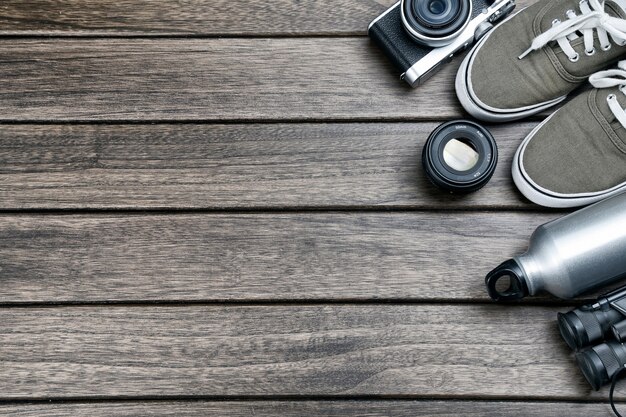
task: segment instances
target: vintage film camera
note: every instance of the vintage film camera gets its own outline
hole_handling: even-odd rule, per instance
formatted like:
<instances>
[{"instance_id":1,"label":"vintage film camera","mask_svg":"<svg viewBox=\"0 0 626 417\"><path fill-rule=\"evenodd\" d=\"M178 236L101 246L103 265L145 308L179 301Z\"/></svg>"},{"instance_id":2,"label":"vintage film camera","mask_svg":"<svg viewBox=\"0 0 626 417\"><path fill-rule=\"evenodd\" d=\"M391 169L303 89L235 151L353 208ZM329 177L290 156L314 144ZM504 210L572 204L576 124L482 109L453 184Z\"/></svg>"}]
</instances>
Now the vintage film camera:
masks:
<instances>
[{"instance_id":1,"label":"vintage film camera","mask_svg":"<svg viewBox=\"0 0 626 417\"><path fill-rule=\"evenodd\" d=\"M478 40L514 9L516 0L401 0L371 22L368 29L368 35L382 49L392 62L402 73L401 78L414 87L419 85L457 54Z\"/></svg>"}]
</instances>

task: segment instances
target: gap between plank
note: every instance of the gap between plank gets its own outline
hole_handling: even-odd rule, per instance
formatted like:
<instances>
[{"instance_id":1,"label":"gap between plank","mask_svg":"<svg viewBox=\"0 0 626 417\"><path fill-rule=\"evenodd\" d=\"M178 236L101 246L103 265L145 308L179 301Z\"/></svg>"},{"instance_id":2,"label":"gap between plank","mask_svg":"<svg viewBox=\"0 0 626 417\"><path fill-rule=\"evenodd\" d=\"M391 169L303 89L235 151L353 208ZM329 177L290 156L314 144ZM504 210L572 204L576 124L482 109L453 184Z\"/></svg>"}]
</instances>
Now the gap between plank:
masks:
<instances>
[{"instance_id":1,"label":"gap between plank","mask_svg":"<svg viewBox=\"0 0 626 417\"><path fill-rule=\"evenodd\" d=\"M43 307L47 308L102 307L125 308L162 307L187 307L202 306L225 307L229 306L250 307L264 307L296 306L301 307L325 305L345 306L354 305L382 306L387 305L401 306L420 305L495 305L496 303L487 299L409 299L399 298L377 299L321 299L269 299L247 300L227 300L223 299L209 300L129 300L119 301L115 300L105 301L96 300L92 301L42 301L0 302L0 309L17 308L38 308ZM537 299L529 299L519 302L508 303L507 306L562 307L572 308L593 302L594 298L586 299L566 300L539 298Z\"/></svg>"},{"instance_id":2,"label":"gap between plank","mask_svg":"<svg viewBox=\"0 0 626 417\"><path fill-rule=\"evenodd\" d=\"M395 401L418 402L439 401L464 402L470 401L491 402L557 403L597 404L609 401L603 398L579 399L573 399L565 397L543 397L539 398L519 396L504 397L492 396L477 397L473 396L430 396L426 397L407 395L356 395L352 396L340 395L325 395L321 396L311 395L294 396L276 395L222 396L207 396L203 395L191 396L164 396L144 396L86 397L46 397L23 399L7 399L0 397L0 405L49 403L62 404L135 402L169 402L173 401L214 402L241 402L266 401L303 402L326 401ZM626 402L614 401L618 404L622 404Z\"/></svg>"},{"instance_id":3,"label":"gap between plank","mask_svg":"<svg viewBox=\"0 0 626 417\"><path fill-rule=\"evenodd\" d=\"M338 124L375 123L441 123L450 120L450 117L432 118L434 117L421 118L417 118L410 116L404 117L385 117L381 118L363 117L329 118L302 118L280 119L269 118L229 119L225 120L219 119L143 119L139 120L129 119L85 120L81 119L59 120L50 119L42 120L38 119L34 120L0 120L0 125L120 125L152 125L156 124L173 125L189 124L204 125L209 125L216 124L223 125L246 124L327 124L334 123ZM545 119L546 114L542 113L524 119L524 122L539 122ZM484 123L487 128L495 126L494 124Z\"/></svg>"},{"instance_id":4,"label":"gap between plank","mask_svg":"<svg viewBox=\"0 0 626 417\"><path fill-rule=\"evenodd\" d=\"M547 209L539 206L521 207L516 208L487 206L455 207L428 206L424 207L398 206L376 206L302 206L268 207L261 206L251 207L193 208L178 208L174 207L152 208L66 208L0 208L0 215L39 215L43 216L58 215L131 215L162 216L192 214L269 214L286 213L290 214L307 213L323 213L327 214L338 213L430 213L434 212L441 213L496 213L505 212L528 213L538 213L564 215L570 212L560 209Z\"/></svg>"},{"instance_id":5,"label":"gap between plank","mask_svg":"<svg viewBox=\"0 0 626 417\"><path fill-rule=\"evenodd\" d=\"M44 39L49 40L60 39L102 39L282 39L323 38L365 38L368 34L361 32L331 33L276 33L236 34L229 33L219 34L200 34L168 33L140 34L130 32L126 34L121 32L115 33L99 32L96 30L90 30L91 33L70 32L64 33L57 33L53 32L43 33L0 33L0 40L7 39Z\"/></svg>"}]
</instances>

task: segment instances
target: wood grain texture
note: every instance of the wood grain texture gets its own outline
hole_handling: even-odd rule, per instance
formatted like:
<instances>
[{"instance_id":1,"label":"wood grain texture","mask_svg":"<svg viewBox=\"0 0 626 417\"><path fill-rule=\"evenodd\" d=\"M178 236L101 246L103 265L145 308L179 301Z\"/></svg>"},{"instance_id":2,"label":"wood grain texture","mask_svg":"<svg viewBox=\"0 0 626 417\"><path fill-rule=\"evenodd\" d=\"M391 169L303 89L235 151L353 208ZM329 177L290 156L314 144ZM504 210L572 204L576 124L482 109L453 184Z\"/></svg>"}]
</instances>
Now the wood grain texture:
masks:
<instances>
[{"instance_id":1,"label":"wood grain texture","mask_svg":"<svg viewBox=\"0 0 626 417\"><path fill-rule=\"evenodd\" d=\"M4 0L0 6L0 35L33 35L98 36L117 35L202 35L207 36L230 35L265 36L286 35L365 35L369 22L393 4L395 0L323 0L313 1L275 0L270 2L257 0L195 0L191 1L171 0L160 1L140 0ZM518 3L518 9L534 1L533 0L523 0Z\"/></svg>"},{"instance_id":2,"label":"wood grain texture","mask_svg":"<svg viewBox=\"0 0 626 417\"><path fill-rule=\"evenodd\" d=\"M233 125L176 124L140 125L0 125L0 209L132 208L324 208L357 208L377 206L415 208L527 208L534 207L518 193L511 181L510 168L517 145L536 124L530 123L491 128L499 147L499 165L489 184L478 192L465 195L452 195L435 189L426 178L421 167L421 149L436 123L337 123L331 124L267 124Z\"/></svg>"},{"instance_id":3,"label":"wood grain texture","mask_svg":"<svg viewBox=\"0 0 626 417\"><path fill-rule=\"evenodd\" d=\"M0 414L9 416L154 415L174 416L321 415L527 416L594 415L607 412L606 391L591 393L555 327L555 314L569 307L496 306L486 302L483 275L504 259L523 250L534 227L560 214L506 211L533 207L516 193L508 175L513 151L534 123L493 128L502 153L498 170L488 187L470 196L447 196L433 189L421 175L419 151L436 121L464 116L452 91L458 59L418 90L408 89L379 50L364 37L368 22L391 4L392 0L287 1L5 0L0 5L0 124L0 141L0 209L17 211L0 217ZM246 209L239 213L70 214L74 209ZM431 210L408 212L327 211L375 207ZM283 397L325 397L328 401L271 401ZM68 209L69 214L28 214L30 209ZM33 306L28 303L82 303L77 306ZM373 401L331 401L353 397L379 397ZM382 301L390 303L342 304L338 301ZM68 124L27 124L23 122L72 122ZM383 401L381 397L407 398L401 401ZM573 404L582 398L599 403ZM28 400L73 400L49 403Z\"/></svg>"},{"instance_id":4,"label":"wood grain texture","mask_svg":"<svg viewBox=\"0 0 626 417\"><path fill-rule=\"evenodd\" d=\"M0 42L0 79L4 80L0 94L0 121L59 121L96 120L119 121L187 120L206 121L243 120L401 120L448 119L461 116L462 112L454 94L453 79L460 61L456 60L418 89L412 89L402 81L379 50L365 38L236 39L9 39Z\"/></svg>"},{"instance_id":5,"label":"wood grain texture","mask_svg":"<svg viewBox=\"0 0 626 417\"><path fill-rule=\"evenodd\" d=\"M230 402L190 401L171 402L167 401L149 402L81 403L0 405L0 413L7 417L107 417L111 416L124 417L146 416L179 417L272 417L276 416L293 417L309 416L342 417L348 416L381 417L391 416L404 417L462 417L582 417L611 415L609 404L589 403L493 401L448 401L408 400L403 401L248 401Z\"/></svg>"},{"instance_id":6,"label":"wood grain texture","mask_svg":"<svg viewBox=\"0 0 626 417\"><path fill-rule=\"evenodd\" d=\"M431 305L242 306L96 307L13 308L0 310L3 324L0 328L0 372L0 400L28 398L78 398L178 396L361 395L462 398L553 399L578 400L582 398L604 399L609 389L593 392L578 370L556 327L556 309L543 307L435 304Z\"/></svg>"},{"instance_id":7,"label":"wood grain texture","mask_svg":"<svg viewBox=\"0 0 626 417\"><path fill-rule=\"evenodd\" d=\"M506 259L525 250L531 233L537 225L559 216L522 213L472 213L462 212L416 213L345 213L169 215L0 216L0 301L5 302L139 301L310 300L362 300L385 299L418 300L488 300L483 280L486 273Z\"/></svg>"},{"instance_id":8,"label":"wood grain texture","mask_svg":"<svg viewBox=\"0 0 626 417\"><path fill-rule=\"evenodd\" d=\"M102 121L113 122L198 121L209 122L232 121L438 121L466 116L454 93L454 78L462 59L455 59L420 87L413 89L399 79L399 73L378 48L365 37L321 38L255 38L193 39L183 38L133 39L71 38L53 39L7 38L0 42L0 78L4 81L0 94L0 122L59 122Z\"/></svg>"}]
</instances>

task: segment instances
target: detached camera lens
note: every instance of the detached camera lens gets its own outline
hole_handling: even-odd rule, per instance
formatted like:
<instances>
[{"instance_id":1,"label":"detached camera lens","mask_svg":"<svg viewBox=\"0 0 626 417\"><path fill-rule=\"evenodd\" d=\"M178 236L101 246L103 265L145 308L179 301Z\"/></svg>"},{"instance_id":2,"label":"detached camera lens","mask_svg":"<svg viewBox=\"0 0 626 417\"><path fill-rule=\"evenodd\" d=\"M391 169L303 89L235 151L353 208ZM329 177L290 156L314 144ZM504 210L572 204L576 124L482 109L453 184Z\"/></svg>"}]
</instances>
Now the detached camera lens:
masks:
<instances>
[{"instance_id":1,"label":"detached camera lens","mask_svg":"<svg viewBox=\"0 0 626 417\"><path fill-rule=\"evenodd\" d=\"M425 172L433 184L447 191L462 193L476 191L487 183L493 174L497 161L497 146L491 134L483 127L470 121L460 120L445 123L437 127L428 138L422 152L422 161Z\"/></svg>"}]
</instances>

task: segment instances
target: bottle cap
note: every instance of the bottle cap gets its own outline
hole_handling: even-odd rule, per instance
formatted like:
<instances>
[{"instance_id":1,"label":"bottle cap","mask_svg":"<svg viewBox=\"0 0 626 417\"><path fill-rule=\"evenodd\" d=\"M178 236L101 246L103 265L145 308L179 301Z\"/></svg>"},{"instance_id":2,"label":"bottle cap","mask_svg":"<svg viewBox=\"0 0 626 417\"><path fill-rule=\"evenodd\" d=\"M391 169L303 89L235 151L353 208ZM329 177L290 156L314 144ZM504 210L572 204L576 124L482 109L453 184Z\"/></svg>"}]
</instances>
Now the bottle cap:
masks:
<instances>
[{"instance_id":1,"label":"bottle cap","mask_svg":"<svg viewBox=\"0 0 626 417\"><path fill-rule=\"evenodd\" d=\"M489 295L494 301L505 301L518 300L523 298L529 294L525 274L517 262L513 258L504 262L487 274L485 281Z\"/></svg>"}]
</instances>

